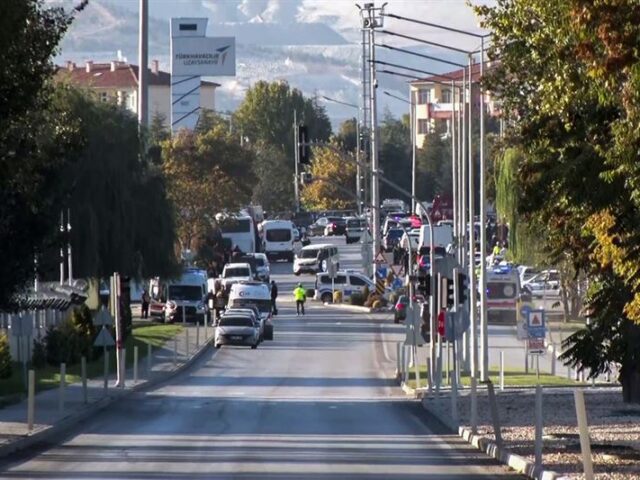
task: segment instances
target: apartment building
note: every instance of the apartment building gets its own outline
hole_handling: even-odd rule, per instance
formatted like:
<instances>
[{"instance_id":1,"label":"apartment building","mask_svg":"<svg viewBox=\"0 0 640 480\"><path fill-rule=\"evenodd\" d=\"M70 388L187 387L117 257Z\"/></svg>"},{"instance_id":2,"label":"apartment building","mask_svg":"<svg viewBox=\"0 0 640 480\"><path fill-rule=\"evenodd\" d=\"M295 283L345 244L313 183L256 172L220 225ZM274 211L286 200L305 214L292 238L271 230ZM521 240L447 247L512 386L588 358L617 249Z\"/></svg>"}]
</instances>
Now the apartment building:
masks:
<instances>
[{"instance_id":1,"label":"apartment building","mask_svg":"<svg viewBox=\"0 0 640 480\"><path fill-rule=\"evenodd\" d=\"M72 62L67 62L65 66L59 66L56 76L59 80L68 82L79 87L89 89L95 93L102 102L114 102L126 108L137 115L138 107L138 66L124 61L112 61L108 63L98 63L88 60L83 66L79 66ZM148 104L150 120L159 113L164 117L166 126L170 129L171 109L171 74L160 70L158 61L153 59L149 73L149 97ZM216 88L221 85L208 81L201 81L200 100L200 107L215 111L215 100Z\"/></svg>"}]
</instances>

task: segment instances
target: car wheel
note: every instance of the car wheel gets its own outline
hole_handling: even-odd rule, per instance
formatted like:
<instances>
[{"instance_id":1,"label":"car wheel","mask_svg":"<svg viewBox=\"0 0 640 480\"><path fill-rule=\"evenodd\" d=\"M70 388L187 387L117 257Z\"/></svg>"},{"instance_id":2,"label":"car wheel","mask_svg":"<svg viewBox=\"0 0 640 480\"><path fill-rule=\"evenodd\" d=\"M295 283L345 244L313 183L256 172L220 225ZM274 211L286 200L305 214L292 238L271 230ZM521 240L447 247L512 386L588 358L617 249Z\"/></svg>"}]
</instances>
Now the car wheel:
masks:
<instances>
[{"instance_id":1,"label":"car wheel","mask_svg":"<svg viewBox=\"0 0 640 480\"><path fill-rule=\"evenodd\" d=\"M300 276L300 272L299 271L295 272L297 271L294 271L294 275L296 276Z\"/></svg>"},{"instance_id":2,"label":"car wheel","mask_svg":"<svg viewBox=\"0 0 640 480\"><path fill-rule=\"evenodd\" d=\"M215 347L216 349L220 349L221 348L221 344L217 343L216 342Z\"/></svg>"},{"instance_id":3,"label":"car wheel","mask_svg":"<svg viewBox=\"0 0 640 480\"><path fill-rule=\"evenodd\" d=\"M394 317L394 322L395 324L399 324L399 319L398 317Z\"/></svg>"},{"instance_id":4,"label":"car wheel","mask_svg":"<svg viewBox=\"0 0 640 480\"><path fill-rule=\"evenodd\" d=\"M256 349L258 348L258 344L257 343L253 345L252 344L251 349Z\"/></svg>"},{"instance_id":5,"label":"car wheel","mask_svg":"<svg viewBox=\"0 0 640 480\"><path fill-rule=\"evenodd\" d=\"M323 294L322 293L321 300L324 303L332 303L332 297L331 293L327 292Z\"/></svg>"}]
</instances>

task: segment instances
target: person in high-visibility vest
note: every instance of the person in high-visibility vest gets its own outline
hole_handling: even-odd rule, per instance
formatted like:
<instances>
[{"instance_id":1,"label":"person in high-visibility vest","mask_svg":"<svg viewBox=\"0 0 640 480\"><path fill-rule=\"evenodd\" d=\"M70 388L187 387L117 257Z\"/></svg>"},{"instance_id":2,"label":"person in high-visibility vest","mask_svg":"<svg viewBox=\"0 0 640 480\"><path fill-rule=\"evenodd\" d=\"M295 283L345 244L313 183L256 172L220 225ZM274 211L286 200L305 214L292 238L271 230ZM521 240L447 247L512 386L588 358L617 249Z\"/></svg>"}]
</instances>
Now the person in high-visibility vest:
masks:
<instances>
[{"instance_id":1,"label":"person in high-visibility vest","mask_svg":"<svg viewBox=\"0 0 640 480\"><path fill-rule=\"evenodd\" d=\"M296 288L295 288L293 293L295 298L296 304L297 315L305 315L304 306L306 299L306 293L301 283L300 282Z\"/></svg>"}]
</instances>

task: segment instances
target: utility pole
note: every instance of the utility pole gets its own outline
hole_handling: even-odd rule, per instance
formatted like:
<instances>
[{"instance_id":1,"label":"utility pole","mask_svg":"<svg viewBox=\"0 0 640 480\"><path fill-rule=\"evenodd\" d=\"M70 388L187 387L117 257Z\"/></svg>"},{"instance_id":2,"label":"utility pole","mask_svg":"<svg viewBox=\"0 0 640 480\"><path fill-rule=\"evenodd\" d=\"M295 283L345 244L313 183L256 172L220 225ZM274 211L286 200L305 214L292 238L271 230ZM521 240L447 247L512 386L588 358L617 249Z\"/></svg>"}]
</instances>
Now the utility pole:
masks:
<instances>
[{"instance_id":1,"label":"utility pole","mask_svg":"<svg viewBox=\"0 0 640 480\"><path fill-rule=\"evenodd\" d=\"M146 128L148 125L148 0L139 0L139 56L138 79L138 120L140 128Z\"/></svg>"},{"instance_id":2,"label":"utility pole","mask_svg":"<svg viewBox=\"0 0 640 480\"><path fill-rule=\"evenodd\" d=\"M299 174L299 163L298 134L297 112L295 109L294 112L293 133L294 139L294 183L295 205L295 212L299 213L300 209Z\"/></svg>"},{"instance_id":3,"label":"utility pole","mask_svg":"<svg viewBox=\"0 0 640 480\"><path fill-rule=\"evenodd\" d=\"M482 262L480 268L480 326L481 330L480 341L482 355L481 370L481 382L487 382L489 373L488 336L488 323L486 297L486 264L485 260L487 246L486 231L487 214L486 209L487 202L486 197L485 179L486 171L484 145L485 130L484 119L485 114L484 93L484 86L480 83L480 172L480 221L481 225L480 236L480 246ZM484 80L484 37L481 37L481 44L480 71L481 82Z\"/></svg>"},{"instance_id":4,"label":"utility pole","mask_svg":"<svg viewBox=\"0 0 640 480\"><path fill-rule=\"evenodd\" d=\"M361 83L362 93L361 97L362 107L362 112L360 133L363 138L358 138L358 142L362 149L362 154L363 164L367 165L370 157L369 155L370 145L369 141L370 123L370 101L369 97L370 93L369 60L369 36L367 30L363 27L361 32L362 36L361 70L362 76ZM361 168L360 175L361 173L360 184L362 191L362 199L364 203L370 204L369 188L367 187L368 173L367 168Z\"/></svg>"},{"instance_id":5,"label":"utility pole","mask_svg":"<svg viewBox=\"0 0 640 480\"><path fill-rule=\"evenodd\" d=\"M417 196L417 180L416 175L417 171L416 164L416 144L417 140L416 115L416 107L415 96L410 85L409 89L410 101L410 120L411 124L410 131L411 135L412 153L412 202L411 211L414 215L416 211L416 204L415 199Z\"/></svg>"}]
</instances>

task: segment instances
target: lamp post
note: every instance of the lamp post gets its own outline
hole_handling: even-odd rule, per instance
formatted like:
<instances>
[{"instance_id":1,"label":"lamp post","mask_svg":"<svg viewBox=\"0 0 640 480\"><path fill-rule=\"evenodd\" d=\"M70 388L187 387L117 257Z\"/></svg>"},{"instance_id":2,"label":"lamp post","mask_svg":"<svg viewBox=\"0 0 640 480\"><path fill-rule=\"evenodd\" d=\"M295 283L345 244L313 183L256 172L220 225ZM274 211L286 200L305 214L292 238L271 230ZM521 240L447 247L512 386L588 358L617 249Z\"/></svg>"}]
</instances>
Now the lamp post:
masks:
<instances>
[{"instance_id":1,"label":"lamp post","mask_svg":"<svg viewBox=\"0 0 640 480\"><path fill-rule=\"evenodd\" d=\"M356 124L356 159L357 163L356 180L356 197L358 214L362 213L363 198L362 191L362 173L360 165L360 125L361 121L360 114L360 109L358 105L353 104L328 97L324 95L320 97L327 101L346 106L356 109L357 113Z\"/></svg>"}]
</instances>

